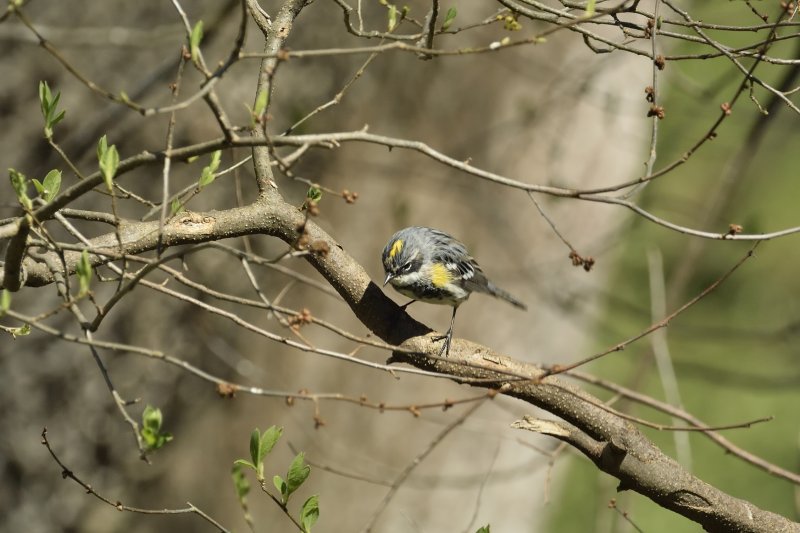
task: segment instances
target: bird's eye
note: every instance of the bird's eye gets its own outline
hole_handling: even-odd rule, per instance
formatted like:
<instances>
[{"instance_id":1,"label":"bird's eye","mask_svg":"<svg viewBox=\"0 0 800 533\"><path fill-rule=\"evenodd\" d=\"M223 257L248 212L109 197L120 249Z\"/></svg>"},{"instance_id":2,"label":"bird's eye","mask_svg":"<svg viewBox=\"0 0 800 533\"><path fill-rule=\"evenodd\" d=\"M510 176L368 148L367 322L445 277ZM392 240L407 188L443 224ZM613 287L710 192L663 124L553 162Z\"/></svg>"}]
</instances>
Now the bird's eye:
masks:
<instances>
[{"instance_id":1,"label":"bird's eye","mask_svg":"<svg viewBox=\"0 0 800 533\"><path fill-rule=\"evenodd\" d=\"M411 262L408 262L400 266L400 272L408 272L410 271L412 266Z\"/></svg>"}]
</instances>

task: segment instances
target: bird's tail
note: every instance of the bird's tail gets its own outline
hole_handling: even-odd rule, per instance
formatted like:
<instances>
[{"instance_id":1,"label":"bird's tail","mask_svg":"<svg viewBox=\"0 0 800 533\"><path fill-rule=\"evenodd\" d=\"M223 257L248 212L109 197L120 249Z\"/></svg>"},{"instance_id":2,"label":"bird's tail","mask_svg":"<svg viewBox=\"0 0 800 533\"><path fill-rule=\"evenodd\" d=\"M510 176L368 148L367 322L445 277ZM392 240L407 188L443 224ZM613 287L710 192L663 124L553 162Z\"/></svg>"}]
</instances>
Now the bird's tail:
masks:
<instances>
[{"instance_id":1,"label":"bird's tail","mask_svg":"<svg viewBox=\"0 0 800 533\"><path fill-rule=\"evenodd\" d=\"M518 308L523 310L527 310L527 305L516 299L512 295L488 281L486 288L488 293L494 296L504 300L508 302Z\"/></svg>"}]
</instances>

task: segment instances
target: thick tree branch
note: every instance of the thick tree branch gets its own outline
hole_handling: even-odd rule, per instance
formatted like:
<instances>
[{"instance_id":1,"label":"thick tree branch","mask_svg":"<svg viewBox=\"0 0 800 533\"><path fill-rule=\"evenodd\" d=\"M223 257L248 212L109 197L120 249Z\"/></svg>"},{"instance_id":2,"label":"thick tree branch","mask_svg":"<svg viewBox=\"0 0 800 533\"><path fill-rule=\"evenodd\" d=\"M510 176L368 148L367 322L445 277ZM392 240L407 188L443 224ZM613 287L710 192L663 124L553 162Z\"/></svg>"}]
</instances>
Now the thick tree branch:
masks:
<instances>
[{"instance_id":1,"label":"thick tree branch","mask_svg":"<svg viewBox=\"0 0 800 533\"><path fill-rule=\"evenodd\" d=\"M679 512L703 525L704 529L711 532L796 532L799 526L779 516L756 508L751 503L725 494L683 470L676 461L664 455L657 448L647 449L652 444L642 437L638 442L620 442L597 439L571 424L559 421L536 419L527 415L522 419L513 423L512 427L551 436L568 443L588 457L598 468L621 480L617 490L633 490L647 496L664 507ZM631 453L631 445L641 449L644 453Z\"/></svg>"},{"instance_id":2,"label":"thick tree branch","mask_svg":"<svg viewBox=\"0 0 800 533\"><path fill-rule=\"evenodd\" d=\"M583 391L552 377L536 383L543 370L537 366L516 361L498 354L483 346L460 340L454 343L449 360L435 360L421 356L398 355L394 360L407 362L421 368L443 371L464 377L498 378L503 393L530 403L562 418L569 423L550 422L564 429L565 435L550 434L568 442L593 460L599 469L620 480L619 490L632 490L648 497L660 505L701 524L705 530L713 532L800 532L800 526L779 515L758 508L746 501L733 497L693 476L674 460L666 455L631 424L596 406L601 403ZM508 373L531 376L531 381L505 381ZM417 339L410 339L403 347L417 347ZM492 373L495 367L501 374Z\"/></svg>"},{"instance_id":3,"label":"thick tree branch","mask_svg":"<svg viewBox=\"0 0 800 533\"><path fill-rule=\"evenodd\" d=\"M18 291L25 283L27 275L23 265L25 254L27 238L30 232L30 219L27 215L20 218L18 224L16 224L16 233L10 241L5 254L5 260L2 271L0 269L0 285L4 288L12 292Z\"/></svg>"},{"instance_id":4,"label":"thick tree branch","mask_svg":"<svg viewBox=\"0 0 800 533\"><path fill-rule=\"evenodd\" d=\"M327 249L326 253L312 253L304 256L344 299L364 325L386 342L401 345L421 355L394 353L393 362L404 362L419 368L457 376L456 380L487 379L482 386L495 389L541 408L565 420L583 440L570 442L593 460L604 471L620 479L620 488L641 493L659 504L701 524L709 531L730 532L787 532L800 530L800 525L729 495L699 480L662 452L630 423L598 407L599 401L580 389L554 377L541 378L545 370L535 365L518 362L483 346L460 339L454 339L449 358L432 358L425 355L439 352L428 328L414 320L395 304L372 282L364 269L338 243L295 207L285 203L276 192L248 206L219 212L187 213L174 219L164 227L163 244L168 246L209 241L249 234L272 235L295 247L302 237L316 249ZM158 222L122 223L120 230L124 253L140 253L158 247ZM27 285L41 285L52 282L52 274L46 265L26 259ZM107 250L115 255L119 252L115 234L111 233L90 241L93 251ZM79 258L79 252L65 252L67 267L72 272ZM91 260L97 263L109 260L95 254ZM531 379L523 380L511 376L524 376Z\"/></svg>"},{"instance_id":5,"label":"thick tree branch","mask_svg":"<svg viewBox=\"0 0 800 533\"><path fill-rule=\"evenodd\" d=\"M260 10L256 0L249 0L248 5L265 36L265 42L264 53L274 57L266 57L262 60L255 98L256 102L265 95L265 108L261 110L262 116L258 117L261 123L252 129L253 138L261 140L267 140L266 123L268 119L269 104L271 100L274 87L272 81L279 63L279 59L275 55L282 47L289 35L294 20L306 4L307 0L288 0L283 4L274 20L271 24L262 17L257 16ZM253 147L253 158L259 192L263 195L269 193L274 184L270 163L269 148L265 146Z\"/></svg>"}]
</instances>

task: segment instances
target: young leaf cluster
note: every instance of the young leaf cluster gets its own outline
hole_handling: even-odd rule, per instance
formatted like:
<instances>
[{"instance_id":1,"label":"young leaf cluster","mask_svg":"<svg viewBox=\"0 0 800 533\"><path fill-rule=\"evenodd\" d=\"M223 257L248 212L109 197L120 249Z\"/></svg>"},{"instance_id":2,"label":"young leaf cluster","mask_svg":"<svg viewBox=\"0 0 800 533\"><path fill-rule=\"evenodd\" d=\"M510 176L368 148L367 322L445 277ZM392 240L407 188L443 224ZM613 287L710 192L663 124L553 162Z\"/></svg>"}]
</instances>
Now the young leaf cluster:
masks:
<instances>
[{"instance_id":1,"label":"young leaf cluster","mask_svg":"<svg viewBox=\"0 0 800 533\"><path fill-rule=\"evenodd\" d=\"M211 184L215 180L217 171L220 165L221 159L221 150L218 150L212 153L211 160L209 164L203 168L198 184L198 189L202 190L206 186Z\"/></svg>"},{"instance_id":2,"label":"young leaf cluster","mask_svg":"<svg viewBox=\"0 0 800 533\"><path fill-rule=\"evenodd\" d=\"M92 267L89 259L89 255L87 251L83 250L79 261L76 267L76 273L79 283L79 298L85 296L89 291L92 274Z\"/></svg>"},{"instance_id":3,"label":"young leaf cluster","mask_svg":"<svg viewBox=\"0 0 800 533\"><path fill-rule=\"evenodd\" d=\"M54 169L49 172L42 181L34 178L31 181L35 187L40 198L46 203L50 203L60 190L62 174L60 170ZM9 168L9 176L12 187L21 205L27 210L32 210L33 204L27 192L28 184L28 179L24 174L12 168Z\"/></svg>"},{"instance_id":4,"label":"young leaf cluster","mask_svg":"<svg viewBox=\"0 0 800 533\"><path fill-rule=\"evenodd\" d=\"M261 90L257 95L256 100L252 109L250 109L251 115L251 126L253 127L262 122L269 102L269 92L265 90Z\"/></svg>"},{"instance_id":5,"label":"young leaf cluster","mask_svg":"<svg viewBox=\"0 0 800 533\"><path fill-rule=\"evenodd\" d=\"M119 164L119 155L115 145L108 146L107 139L105 135L98 141L97 152L97 156L100 170L107 187L110 193L113 188L113 179L116 174Z\"/></svg>"},{"instance_id":6,"label":"young leaf cluster","mask_svg":"<svg viewBox=\"0 0 800 533\"><path fill-rule=\"evenodd\" d=\"M51 139L53 134L53 129L55 125L63 119L65 115L65 111L58 111L57 108L60 97L60 91L53 96L47 82L41 81L39 84L39 94L41 110L45 121L44 134L47 139Z\"/></svg>"},{"instance_id":7,"label":"young leaf cluster","mask_svg":"<svg viewBox=\"0 0 800 533\"><path fill-rule=\"evenodd\" d=\"M203 38L203 24L202 20L199 20L192 29L190 36L190 52L192 61L196 63L198 61L199 53L199 47L201 42Z\"/></svg>"},{"instance_id":8,"label":"young leaf cluster","mask_svg":"<svg viewBox=\"0 0 800 533\"><path fill-rule=\"evenodd\" d=\"M20 203L26 211L30 211L33 205L31 200L27 194L27 179L24 174L12 168L9 168L9 176L12 187Z\"/></svg>"},{"instance_id":9,"label":"young leaf cluster","mask_svg":"<svg viewBox=\"0 0 800 533\"><path fill-rule=\"evenodd\" d=\"M50 203L60 190L62 174L60 170L54 169L49 172L41 182L37 179L31 179L39 195L45 203Z\"/></svg>"},{"instance_id":10,"label":"young leaf cluster","mask_svg":"<svg viewBox=\"0 0 800 533\"><path fill-rule=\"evenodd\" d=\"M310 474L310 467L304 463L304 453L300 452L295 457L289 467L285 481L281 476L277 475L273 476L273 484L280 493L282 502L286 504L291 494L295 492L300 487Z\"/></svg>"},{"instance_id":11,"label":"young leaf cluster","mask_svg":"<svg viewBox=\"0 0 800 533\"><path fill-rule=\"evenodd\" d=\"M403 6L401 10L395 5L388 2L388 0L379 0L379 3L387 8L387 30L391 33L396 29L401 21L408 17L410 10L409 6Z\"/></svg>"},{"instance_id":12,"label":"young leaf cluster","mask_svg":"<svg viewBox=\"0 0 800 533\"><path fill-rule=\"evenodd\" d=\"M245 475L241 464L235 463L232 468L231 475L237 497L241 505L246 505L246 498L250 491L250 485Z\"/></svg>"},{"instance_id":13,"label":"young leaf cluster","mask_svg":"<svg viewBox=\"0 0 800 533\"><path fill-rule=\"evenodd\" d=\"M272 426L262 433L256 428L252 431L250 441L250 453L251 461L240 459L236 460L234 464L239 464L246 467L249 467L256 471L258 482L264 481L264 460L277 442L282 433L282 429L276 426Z\"/></svg>"},{"instance_id":14,"label":"young leaf cluster","mask_svg":"<svg viewBox=\"0 0 800 533\"><path fill-rule=\"evenodd\" d=\"M140 433L144 442L147 451L153 451L162 448L165 444L173 439L173 436L169 433L162 431L163 416L161 410L148 405L145 408L142 415L142 426Z\"/></svg>"},{"instance_id":15,"label":"young leaf cluster","mask_svg":"<svg viewBox=\"0 0 800 533\"><path fill-rule=\"evenodd\" d=\"M0 331L4 331L9 334L14 338L30 334L31 330L30 324L24 324L23 326L15 327L0 326ZM11 292L7 290L2 290L0 293L0 317L4 316L10 308L11 302Z\"/></svg>"},{"instance_id":16,"label":"young leaf cluster","mask_svg":"<svg viewBox=\"0 0 800 533\"><path fill-rule=\"evenodd\" d=\"M452 7L448 9L448 10L442 23L441 30L445 31L449 29L457 16L457 12L456 8Z\"/></svg>"},{"instance_id":17,"label":"young leaf cluster","mask_svg":"<svg viewBox=\"0 0 800 533\"><path fill-rule=\"evenodd\" d=\"M250 468L256 472L257 480L263 485L265 480L264 473L264 460L273 448L282 434L282 428L272 426L262 433L256 427L251 434L250 441L250 460L238 459L234 462L233 478L238 497L241 503L249 490L249 486L243 478L240 468ZM305 464L304 453L300 452L295 457L291 463L284 479L280 474L273 477L273 484L280 494L279 502L285 512L291 496L306 480L310 474L310 466ZM319 503L317 494L306 499L301 509L299 523L305 533L309 533L319 517Z\"/></svg>"}]
</instances>

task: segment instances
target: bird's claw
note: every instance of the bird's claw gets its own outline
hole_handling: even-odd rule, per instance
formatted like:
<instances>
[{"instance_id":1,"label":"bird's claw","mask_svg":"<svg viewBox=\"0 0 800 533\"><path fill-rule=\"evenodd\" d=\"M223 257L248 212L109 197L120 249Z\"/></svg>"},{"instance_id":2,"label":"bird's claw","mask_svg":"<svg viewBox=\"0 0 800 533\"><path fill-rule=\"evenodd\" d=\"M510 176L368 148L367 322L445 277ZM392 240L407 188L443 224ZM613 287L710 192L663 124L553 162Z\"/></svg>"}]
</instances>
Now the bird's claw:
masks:
<instances>
[{"instance_id":1,"label":"bird's claw","mask_svg":"<svg viewBox=\"0 0 800 533\"><path fill-rule=\"evenodd\" d=\"M452 337L449 333L445 335L441 335L435 336L432 339L433 342L437 342L443 340L445 341L438 355L440 357L444 356L445 357L449 356L449 353Z\"/></svg>"}]
</instances>

